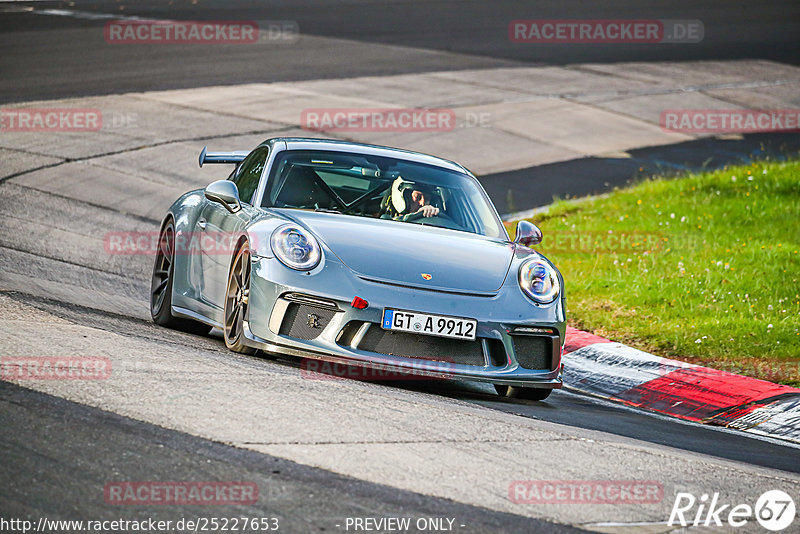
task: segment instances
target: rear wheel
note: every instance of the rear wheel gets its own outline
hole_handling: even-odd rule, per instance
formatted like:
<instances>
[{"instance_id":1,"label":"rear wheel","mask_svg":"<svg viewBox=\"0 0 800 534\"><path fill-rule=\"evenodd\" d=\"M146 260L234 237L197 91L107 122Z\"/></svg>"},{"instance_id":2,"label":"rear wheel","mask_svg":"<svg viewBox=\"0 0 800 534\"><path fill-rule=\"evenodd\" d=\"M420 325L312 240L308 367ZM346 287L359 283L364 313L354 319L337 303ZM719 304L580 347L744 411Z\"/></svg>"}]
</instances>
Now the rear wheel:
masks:
<instances>
[{"instance_id":1,"label":"rear wheel","mask_svg":"<svg viewBox=\"0 0 800 534\"><path fill-rule=\"evenodd\" d=\"M514 398L528 400L541 401L546 399L551 393L553 389L545 388L521 387L495 384L494 386L498 394L503 397Z\"/></svg>"},{"instance_id":2,"label":"rear wheel","mask_svg":"<svg viewBox=\"0 0 800 534\"><path fill-rule=\"evenodd\" d=\"M224 309L224 337L227 348L236 352L247 354L255 354L257 350L244 344L244 333L243 329L244 321L247 316L247 310L249 303L250 275L251 266L248 242L243 242L239 247L235 255L229 275L227 285Z\"/></svg>"},{"instance_id":3,"label":"rear wheel","mask_svg":"<svg viewBox=\"0 0 800 534\"><path fill-rule=\"evenodd\" d=\"M211 330L211 326L192 320L174 317L171 312L171 300L173 284L175 248L175 233L173 221L170 219L161 230L151 281L150 302L151 317L156 324L162 326L200 335L206 335Z\"/></svg>"}]
</instances>

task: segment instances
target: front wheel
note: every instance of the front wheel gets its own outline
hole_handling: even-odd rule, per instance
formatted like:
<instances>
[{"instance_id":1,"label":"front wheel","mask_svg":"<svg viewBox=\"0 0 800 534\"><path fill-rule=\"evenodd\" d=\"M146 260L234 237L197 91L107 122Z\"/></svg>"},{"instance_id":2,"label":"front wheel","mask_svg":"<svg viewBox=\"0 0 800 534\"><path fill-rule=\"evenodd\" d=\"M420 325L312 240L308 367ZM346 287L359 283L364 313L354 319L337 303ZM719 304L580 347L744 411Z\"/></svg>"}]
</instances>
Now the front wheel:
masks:
<instances>
[{"instance_id":1,"label":"front wheel","mask_svg":"<svg viewBox=\"0 0 800 534\"><path fill-rule=\"evenodd\" d=\"M527 400L540 401L545 400L551 393L553 389L545 388L521 387L495 384L494 386L498 394L502 397L514 398Z\"/></svg>"},{"instance_id":2,"label":"front wheel","mask_svg":"<svg viewBox=\"0 0 800 534\"><path fill-rule=\"evenodd\" d=\"M173 286L175 250L175 230L173 222L170 218L161 230L151 281L150 302L151 317L156 324L194 334L205 335L209 333L212 327L203 323L187 319L174 317L171 312L171 299Z\"/></svg>"},{"instance_id":3,"label":"front wheel","mask_svg":"<svg viewBox=\"0 0 800 534\"><path fill-rule=\"evenodd\" d=\"M244 344L244 321L247 316L247 310L249 303L250 277L251 266L248 242L244 242L239 247L234 257L228 279L224 309L224 337L226 345L230 350L245 354L255 354L257 350Z\"/></svg>"}]
</instances>

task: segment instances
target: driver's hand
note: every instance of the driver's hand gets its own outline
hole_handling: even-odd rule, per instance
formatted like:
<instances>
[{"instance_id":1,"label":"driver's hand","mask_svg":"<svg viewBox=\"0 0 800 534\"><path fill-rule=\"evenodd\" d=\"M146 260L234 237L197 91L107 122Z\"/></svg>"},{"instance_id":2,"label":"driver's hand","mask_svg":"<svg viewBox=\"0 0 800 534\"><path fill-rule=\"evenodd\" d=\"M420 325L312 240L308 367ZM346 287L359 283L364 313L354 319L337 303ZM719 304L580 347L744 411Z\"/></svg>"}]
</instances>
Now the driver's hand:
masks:
<instances>
[{"instance_id":1,"label":"driver's hand","mask_svg":"<svg viewBox=\"0 0 800 534\"><path fill-rule=\"evenodd\" d=\"M440 209L431 205L423 205L416 213L421 213L425 217L432 217L438 215Z\"/></svg>"}]
</instances>

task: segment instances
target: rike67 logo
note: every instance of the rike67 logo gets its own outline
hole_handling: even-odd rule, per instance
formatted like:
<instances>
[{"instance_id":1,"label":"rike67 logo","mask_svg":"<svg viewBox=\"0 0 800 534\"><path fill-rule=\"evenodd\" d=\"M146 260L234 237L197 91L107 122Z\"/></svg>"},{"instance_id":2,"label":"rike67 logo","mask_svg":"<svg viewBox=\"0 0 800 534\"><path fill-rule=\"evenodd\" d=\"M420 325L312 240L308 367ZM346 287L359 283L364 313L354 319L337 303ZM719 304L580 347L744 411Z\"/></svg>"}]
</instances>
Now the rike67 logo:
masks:
<instances>
[{"instance_id":1,"label":"rike67 logo","mask_svg":"<svg viewBox=\"0 0 800 534\"><path fill-rule=\"evenodd\" d=\"M773 532L781 531L793 525L796 513L795 503L791 496L780 490L771 490L762 494L756 501L754 506L745 503L739 504L725 503L721 501L719 493L715 493L711 496L704 494L698 499L692 493L678 492L671 512L668 524L672 526L713 527L742 527L754 520L764 528Z\"/></svg>"}]
</instances>

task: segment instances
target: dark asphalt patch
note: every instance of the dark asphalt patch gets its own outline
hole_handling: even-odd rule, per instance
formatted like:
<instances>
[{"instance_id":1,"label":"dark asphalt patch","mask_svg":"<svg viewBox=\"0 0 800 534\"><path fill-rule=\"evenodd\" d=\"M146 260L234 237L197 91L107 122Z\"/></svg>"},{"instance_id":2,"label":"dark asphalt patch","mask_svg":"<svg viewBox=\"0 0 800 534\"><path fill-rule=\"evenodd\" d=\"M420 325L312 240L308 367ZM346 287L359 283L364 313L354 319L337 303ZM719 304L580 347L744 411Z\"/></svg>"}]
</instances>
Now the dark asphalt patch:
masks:
<instances>
[{"instance_id":1,"label":"dark asphalt patch","mask_svg":"<svg viewBox=\"0 0 800 534\"><path fill-rule=\"evenodd\" d=\"M628 185L654 175L677 176L689 172L718 169L728 165L769 158L780 159L797 155L800 150L800 134L778 133L744 135L740 138L706 138L674 144L631 150L628 158L600 157L590 157L511 171L479 176L480 181L501 214L513 213L547 205L558 199L600 194Z\"/></svg>"}]
</instances>

